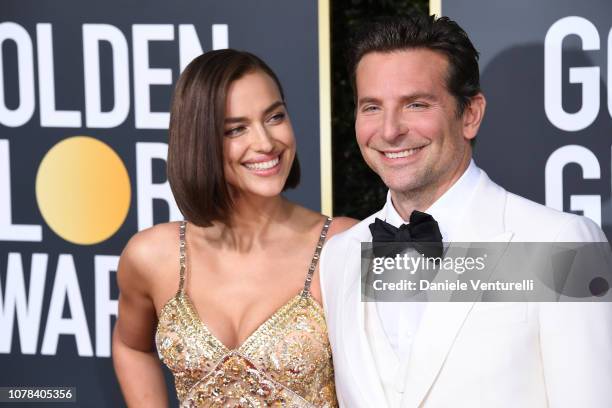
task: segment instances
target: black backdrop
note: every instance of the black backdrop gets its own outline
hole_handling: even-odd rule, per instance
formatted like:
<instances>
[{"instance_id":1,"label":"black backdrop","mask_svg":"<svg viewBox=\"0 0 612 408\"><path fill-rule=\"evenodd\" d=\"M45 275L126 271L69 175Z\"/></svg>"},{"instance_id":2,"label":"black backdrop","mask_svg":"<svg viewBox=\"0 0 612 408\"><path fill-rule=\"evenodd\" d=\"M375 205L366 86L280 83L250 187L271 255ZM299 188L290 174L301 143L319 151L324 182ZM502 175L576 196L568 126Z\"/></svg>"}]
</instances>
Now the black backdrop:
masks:
<instances>
[{"instance_id":1,"label":"black backdrop","mask_svg":"<svg viewBox=\"0 0 612 408\"><path fill-rule=\"evenodd\" d=\"M165 166L168 111L173 84L185 63L202 51L229 46L254 52L269 63L283 83L302 164L302 184L288 196L313 209L320 210L318 40L318 2L271 0L263 2L186 0L181 2L108 0L104 2L5 0L0 4L0 283L0 386L77 386L77 406L92 407L121 406L122 402L110 360L110 336L117 309L115 271L120 251L132 234L153 224L181 218L165 181Z\"/></svg>"}]
</instances>

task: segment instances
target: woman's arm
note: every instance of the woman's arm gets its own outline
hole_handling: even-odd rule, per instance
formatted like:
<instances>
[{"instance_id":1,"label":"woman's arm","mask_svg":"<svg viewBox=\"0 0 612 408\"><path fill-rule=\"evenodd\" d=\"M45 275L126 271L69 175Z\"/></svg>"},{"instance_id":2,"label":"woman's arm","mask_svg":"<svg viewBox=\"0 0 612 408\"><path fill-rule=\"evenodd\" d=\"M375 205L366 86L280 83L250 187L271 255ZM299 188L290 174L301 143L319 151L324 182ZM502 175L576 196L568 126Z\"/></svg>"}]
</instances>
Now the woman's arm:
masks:
<instances>
[{"instance_id":1,"label":"woman's arm","mask_svg":"<svg viewBox=\"0 0 612 408\"><path fill-rule=\"evenodd\" d=\"M166 386L160 362L157 355L154 343L154 336L157 319L155 308L150 295L150 280L146 277L148 270L147 253L151 253L152 248L148 248L141 233L136 235L129 241L120 258L117 274L118 284L120 290L118 318L112 337L112 354L114 367L125 401L129 407L168 407L168 400Z\"/></svg>"}]
</instances>

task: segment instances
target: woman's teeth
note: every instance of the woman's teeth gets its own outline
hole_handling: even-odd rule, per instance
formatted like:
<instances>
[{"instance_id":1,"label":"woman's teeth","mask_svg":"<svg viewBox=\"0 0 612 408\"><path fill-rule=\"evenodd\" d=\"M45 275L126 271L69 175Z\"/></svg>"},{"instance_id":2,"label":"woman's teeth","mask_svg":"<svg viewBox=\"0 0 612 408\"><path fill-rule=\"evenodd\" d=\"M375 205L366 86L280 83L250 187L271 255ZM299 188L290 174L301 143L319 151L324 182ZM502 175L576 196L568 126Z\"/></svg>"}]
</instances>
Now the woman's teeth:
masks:
<instances>
[{"instance_id":1,"label":"woman's teeth","mask_svg":"<svg viewBox=\"0 0 612 408\"><path fill-rule=\"evenodd\" d=\"M245 165L248 169L253 170L266 170L272 168L278 164L279 163L279 159L278 157L276 158L265 162L251 163L245 163Z\"/></svg>"},{"instance_id":2,"label":"woman's teeth","mask_svg":"<svg viewBox=\"0 0 612 408\"><path fill-rule=\"evenodd\" d=\"M417 148L415 148L402 151L398 152L384 152L384 155L388 158L389 158L393 159L406 157L411 155L417 152L417 151L421 149L421 147Z\"/></svg>"}]
</instances>

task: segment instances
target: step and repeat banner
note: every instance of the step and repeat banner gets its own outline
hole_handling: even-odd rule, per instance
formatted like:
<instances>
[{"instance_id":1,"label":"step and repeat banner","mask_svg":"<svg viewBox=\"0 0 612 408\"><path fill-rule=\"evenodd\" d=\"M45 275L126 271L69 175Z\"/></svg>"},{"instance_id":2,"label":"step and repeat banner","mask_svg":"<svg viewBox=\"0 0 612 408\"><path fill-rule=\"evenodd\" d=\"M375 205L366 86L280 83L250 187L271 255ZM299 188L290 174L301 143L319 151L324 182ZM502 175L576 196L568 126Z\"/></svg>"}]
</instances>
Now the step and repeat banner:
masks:
<instances>
[{"instance_id":1,"label":"step and repeat banner","mask_svg":"<svg viewBox=\"0 0 612 408\"><path fill-rule=\"evenodd\" d=\"M480 52L481 84L488 103L484 123L477 138L475 157L478 164L486 170L492 179L511 191L559 210L585 215L603 227L608 239L612 241L612 170L612 2L604 0L573 1L569 0L524 0L502 1L478 0L442 0L441 13L456 20L466 31Z\"/></svg>"},{"instance_id":2,"label":"step and repeat banner","mask_svg":"<svg viewBox=\"0 0 612 408\"><path fill-rule=\"evenodd\" d=\"M98 407L117 407L123 404L111 363L111 334L117 312L116 268L122 248L134 233L161 222L181 219L165 176L170 99L177 77L191 59L208 50L231 47L252 52L263 58L276 72L284 87L289 111L295 131L302 168L301 187L288 193L289 198L320 211L319 13L327 3L307 0L293 1L189 0L174 2L156 0L88 2L73 0L45 2L30 0L3 0L0 6L0 386L76 386L77 403L69 406Z\"/></svg>"}]
</instances>

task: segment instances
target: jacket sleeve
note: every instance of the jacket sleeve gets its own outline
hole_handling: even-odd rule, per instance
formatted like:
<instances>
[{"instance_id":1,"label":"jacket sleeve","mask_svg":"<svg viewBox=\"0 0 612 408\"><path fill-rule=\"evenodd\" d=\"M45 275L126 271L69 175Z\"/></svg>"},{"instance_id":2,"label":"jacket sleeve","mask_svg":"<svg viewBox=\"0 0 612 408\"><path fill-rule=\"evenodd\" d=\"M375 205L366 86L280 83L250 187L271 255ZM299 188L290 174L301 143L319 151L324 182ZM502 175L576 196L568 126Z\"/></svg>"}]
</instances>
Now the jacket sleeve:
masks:
<instances>
[{"instance_id":1,"label":"jacket sleeve","mask_svg":"<svg viewBox=\"0 0 612 408\"><path fill-rule=\"evenodd\" d=\"M540 346L544 370L544 376L550 408L581 407L599 408L612 407L612 343L612 302L561 302L559 303L541 303L539 308ZM560 242L607 242L605 235L595 223L584 217L572 217L562 228L555 241Z\"/></svg>"}]
</instances>

